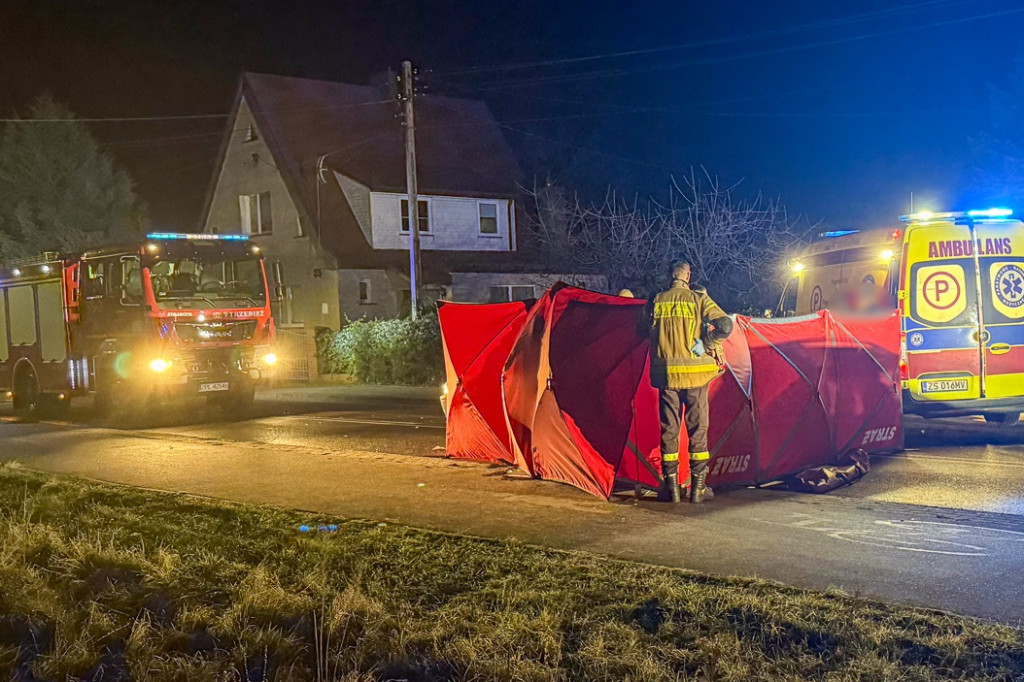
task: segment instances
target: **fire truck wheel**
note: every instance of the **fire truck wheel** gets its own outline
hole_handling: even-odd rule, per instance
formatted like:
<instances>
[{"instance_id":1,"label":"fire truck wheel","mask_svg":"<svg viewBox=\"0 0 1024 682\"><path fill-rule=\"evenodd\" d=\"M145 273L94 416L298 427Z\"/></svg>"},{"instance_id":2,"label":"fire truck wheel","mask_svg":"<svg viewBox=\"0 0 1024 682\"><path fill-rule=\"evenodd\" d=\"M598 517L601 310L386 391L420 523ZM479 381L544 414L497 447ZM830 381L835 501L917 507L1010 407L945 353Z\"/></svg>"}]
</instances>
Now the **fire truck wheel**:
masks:
<instances>
[{"instance_id":1,"label":"fire truck wheel","mask_svg":"<svg viewBox=\"0 0 1024 682\"><path fill-rule=\"evenodd\" d=\"M983 415L987 423L993 424L1002 427L1011 427L1017 424L1020 419L1020 413L1014 412L1009 413L986 413Z\"/></svg>"},{"instance_id":2,"label":"fire truck wheel","mask_svg":"<svg viewBox=\"0 0 1024 682\"><path fill-rule=\"evenodd\" d=\"M21 421L37 421L40 416L40 395L37 378L31 369L23 369L16 374L13 396L13 407L15 416Z\"/></svg>"}]
</instances>

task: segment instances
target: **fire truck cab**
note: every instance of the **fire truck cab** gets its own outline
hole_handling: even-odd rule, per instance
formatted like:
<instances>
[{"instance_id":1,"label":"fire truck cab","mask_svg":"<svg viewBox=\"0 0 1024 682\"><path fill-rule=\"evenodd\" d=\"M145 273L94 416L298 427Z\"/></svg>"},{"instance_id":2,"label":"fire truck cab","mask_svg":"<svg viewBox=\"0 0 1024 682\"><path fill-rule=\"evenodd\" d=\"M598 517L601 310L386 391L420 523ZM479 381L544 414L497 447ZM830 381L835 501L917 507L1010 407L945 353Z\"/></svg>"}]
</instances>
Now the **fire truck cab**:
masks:
<instances>
[{"instance_id":1,"label":"fire truck cab","mask_svg":"<svg viewBox=\"0 0 1024 682\"><path fill-rule=\"evenodd\" d=\"M76 255L45 253L41 257L0 264L0 387L13 401L16 412L29 415L63 412L74 397L94 393L99 410L110 410L118 406L133 409L171 399L203 397L232 411L243 411L251 405L256 383L269 376L275 363L274 331L262 254L244 235L154 233L139 242L90 250Z\"/></svg>"}]
</instances>

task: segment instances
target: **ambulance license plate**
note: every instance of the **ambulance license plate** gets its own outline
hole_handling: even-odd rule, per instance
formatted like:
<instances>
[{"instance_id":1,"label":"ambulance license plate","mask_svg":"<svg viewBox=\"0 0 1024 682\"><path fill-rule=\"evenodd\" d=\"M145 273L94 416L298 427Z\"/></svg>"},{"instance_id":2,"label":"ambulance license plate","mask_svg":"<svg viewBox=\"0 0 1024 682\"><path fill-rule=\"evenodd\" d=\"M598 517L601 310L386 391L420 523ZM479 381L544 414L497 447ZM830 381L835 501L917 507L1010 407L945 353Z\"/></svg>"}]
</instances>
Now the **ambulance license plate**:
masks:
<instances>
[{"instance_id":1,"label":"ambulance license plate","mask_svg":"<svg viewBox=\"0 0 1024 682\"><path fill-rule=\"evenodd\" d=\"M211 383L200 383L199 390L200 393L206 392L229 391L229 382L213 382Z\"/></svg>"},{"instance_id":2,"label":"ambulance license plate","mask_svg":"<svg viewBox=\"0 0 1024 682\"><path fill-rule=\"evenodd\" d=\"M921 380L921 389L922 393L955 392L963 392L968 390L968 379L953 379L949 380Z\"/></svg>"}]
</instances>

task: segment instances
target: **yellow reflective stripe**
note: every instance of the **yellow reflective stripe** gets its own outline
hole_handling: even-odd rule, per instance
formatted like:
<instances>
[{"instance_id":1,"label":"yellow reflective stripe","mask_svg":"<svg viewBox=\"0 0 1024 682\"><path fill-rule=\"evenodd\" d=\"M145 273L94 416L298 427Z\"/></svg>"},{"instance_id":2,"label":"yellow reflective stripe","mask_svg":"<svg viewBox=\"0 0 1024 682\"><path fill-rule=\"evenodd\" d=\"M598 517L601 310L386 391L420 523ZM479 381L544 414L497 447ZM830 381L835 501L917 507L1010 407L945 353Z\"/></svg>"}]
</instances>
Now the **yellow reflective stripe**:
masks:
<instances>
[{"instance_id":1,"label":"yellow reflective stripe","mask_svg":"<svg viewBox=\"0 0 1024 682\"><path fill-rule=\"evenodd\" d=\"M707 450L702 452L691 452L688 457L692 460L696 460L701 461L710 459L710 454Z\"/></svg>"},{"instance_id":2,"label":"yellow reflective stripe","mask_svg":"<svg viewBox=\"0 0 1024 682\"><path fill-rule=\"evenodd\" d=\"M712 371L717 371L717 365L710 363L703 363L698 365L674 365L666 367L668 374L687 374Z\"/></svg>"},{"instance_id":3,"label":"yellow reflective stripe","mask_svg":"<svg viewBox=\"0 0 1024 682\"><path fill-rule=\"evenodd\" d=\"M663 453L661 457L663 461L668 462L675 461L679 461L679 453L678 452L674 453Z\"/></svg>"},{"instance_id":4,"label":"yellow reflective stripe","mask_svg":"<svg viewBox=\"0 0 1024 682\"><path fill-rule=\"evenodd\" d=\"M673 318L696 319L696 308L693 302L677 301L669 301L665 302L656 302L654 306L654 319L660 319Z\"/></svg>"}]
</instances>

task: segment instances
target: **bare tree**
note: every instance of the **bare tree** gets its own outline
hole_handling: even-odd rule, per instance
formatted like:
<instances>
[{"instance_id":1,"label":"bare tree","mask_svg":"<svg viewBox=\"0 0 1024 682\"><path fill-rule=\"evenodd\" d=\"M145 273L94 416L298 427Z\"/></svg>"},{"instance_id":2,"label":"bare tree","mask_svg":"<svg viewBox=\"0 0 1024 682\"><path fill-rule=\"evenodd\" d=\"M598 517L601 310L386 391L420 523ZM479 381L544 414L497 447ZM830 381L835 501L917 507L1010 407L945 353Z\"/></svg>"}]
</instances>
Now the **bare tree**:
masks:
<instances>
[{"instance_id":1,"label":"bare tree","mask_svg":"<svg viewBox=\"0 0 1024 682\"><path fill-rule=\"evenodd\" d=\"M715 297L727 306L744 308L770 306L781 282L782 255L795 240L785 208L776 200L769 200L759 194L748 200L734 199L736 186L723 187L718 178L701 169L693 171L680 183L673 177L669 199L663 203L635 196L628 200L610 190L601 203L586 204L548 186L530 192L536 204L534 219L537 237L548 258L564 270L604 274L611 291L628 288L647 296L666 284L667 267L672 260L685 259L693 265L693 280L710 286Z\"/></svg>"}]
</instances>

